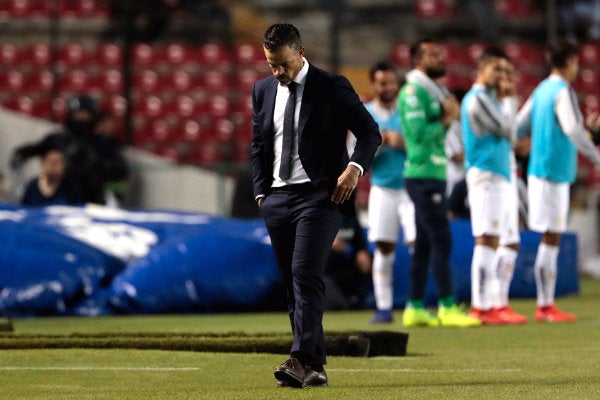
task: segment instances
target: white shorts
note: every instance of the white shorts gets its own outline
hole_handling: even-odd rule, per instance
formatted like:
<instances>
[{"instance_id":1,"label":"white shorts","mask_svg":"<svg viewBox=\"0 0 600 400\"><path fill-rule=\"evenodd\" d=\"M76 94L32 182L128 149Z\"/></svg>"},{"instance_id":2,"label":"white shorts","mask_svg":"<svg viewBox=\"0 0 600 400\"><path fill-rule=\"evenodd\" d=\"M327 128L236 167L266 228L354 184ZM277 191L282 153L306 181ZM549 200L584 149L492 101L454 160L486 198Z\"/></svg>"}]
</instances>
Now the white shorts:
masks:
<instances>
[{"instance_id":1,"label":"white shorts","mask_svg":"<svg viewBox=\"0 0 600 400\"><path fill-rule=\"evenodd\" d=\"M499 244L502 245L516 244L520 243L519 205L518 178L514 170L511 175L509 194L506 199L506 223L501 232Z\"/></svg>"},{"instance_id":2,"label":"white shorts","mask_svg":"<svg viewBox=\"0 0 600 400\"><path fill-rule=\"evenodd\" d=\"M375 242L384 242L395 243L398 241L400 225L402 226L405 243L414 242L416 236L415 217L414 206L405 189L391 189L373 185L370 187L368 213L369 232L368 236L370 241Z\"/></svg>"},{"instance_id":3,"label":"white shorts","mask_svg":"<svg viewBox=\"0 0 600 400\"><path fill-rule=\"evenodd\" d=\"M529 226L531 230L541 233L551 232L556 233L566 232L569 207L569 191L570 187L569 183L557 183L544 179L530 175L528 179Z\"/></svg>"},{"instance_id":4,"label":"white shorts","mask_svg":"<svg viewBox=\"0 0 600 400\"><path fill-rule=\"evenodd\" d=\"M470 208L472 233L475 238L483 235L500 236L507 225L508 213L508 206L510 194L510 184L508 180L502 176L491 172L474 168L470 168L467 173L466 178L468 189L468 197Z\"/></svg>"}]
</instances>

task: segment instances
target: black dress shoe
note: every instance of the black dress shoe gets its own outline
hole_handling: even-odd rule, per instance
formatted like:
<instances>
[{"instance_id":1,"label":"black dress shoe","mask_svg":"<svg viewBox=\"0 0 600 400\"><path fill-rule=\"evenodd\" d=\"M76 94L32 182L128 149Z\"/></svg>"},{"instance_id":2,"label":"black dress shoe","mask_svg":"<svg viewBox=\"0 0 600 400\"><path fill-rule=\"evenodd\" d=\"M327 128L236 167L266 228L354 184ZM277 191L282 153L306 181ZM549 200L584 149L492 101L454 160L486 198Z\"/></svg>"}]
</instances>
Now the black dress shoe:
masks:
<instances>
[{"instance_id":1,"label":"black dress shoe","mask_svg":"<svg viewBox=\"0 0 600 400\"><path fill-rule=\"evenodd\" d=\"M318 372L314 371L309 365L305 369L305 375L303 383L303 387L324 387L328 386L328 379L325 370Z\"/></svg>"},{"instance_id":2,"label":"black dress shoe","mask_svg":"<svg viewBox=\"0 0 600 400\"><path fill-rule=\"evenodd\" d=\"M299 361L295 358L290 358L284 362L284 363L277 367L274 373L275 378L284 384L280 386L278 381L278 387L288 386L298 388L302 388L305 376L305 369Z\"/></svg>"}]
</instances>

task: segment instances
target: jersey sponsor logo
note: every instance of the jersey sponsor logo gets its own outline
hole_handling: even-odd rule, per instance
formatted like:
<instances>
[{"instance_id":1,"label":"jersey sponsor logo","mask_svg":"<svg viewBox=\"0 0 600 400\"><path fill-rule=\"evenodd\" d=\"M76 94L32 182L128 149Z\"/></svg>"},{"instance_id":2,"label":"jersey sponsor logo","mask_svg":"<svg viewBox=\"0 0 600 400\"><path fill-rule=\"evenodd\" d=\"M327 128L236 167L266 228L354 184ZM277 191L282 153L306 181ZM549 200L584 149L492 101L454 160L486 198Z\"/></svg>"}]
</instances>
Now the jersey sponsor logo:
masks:
<instances>
[{"instance_id":1,"label":"jersey sponsor logo","mask_svg":"<svg viewBox=\"0 0 600 400\"><path fill-rule=\"evenodd\" d=\"M422 110L414 110L416 111L412 111L406 112L405 117L407 120L412 119L423 118L426 116L424 111Z\"/></svg>"},{"instance_id":2,"label":"jersey sponsor logo","mask_svg":"<svg viewBox=\"0 0 600 400\"><path fill-rule=\"evenodd\" d=\"M432 154L430 156L430 160L433 164L438 165L446 165L447 163L447 158L444 156L440 156Z\"/></svg>"},{"instance_id":3,"label":"jersey sponsor logo","mask_svg":"<svg viewBox=\"0 0 600 400\"><path fill-rule=\"evenodd\" d=\"M409 95L413 95L415 93L415 89L414 87L409 85L408 87L407 85L405 92Z\"/></svg>"}]
</instances>

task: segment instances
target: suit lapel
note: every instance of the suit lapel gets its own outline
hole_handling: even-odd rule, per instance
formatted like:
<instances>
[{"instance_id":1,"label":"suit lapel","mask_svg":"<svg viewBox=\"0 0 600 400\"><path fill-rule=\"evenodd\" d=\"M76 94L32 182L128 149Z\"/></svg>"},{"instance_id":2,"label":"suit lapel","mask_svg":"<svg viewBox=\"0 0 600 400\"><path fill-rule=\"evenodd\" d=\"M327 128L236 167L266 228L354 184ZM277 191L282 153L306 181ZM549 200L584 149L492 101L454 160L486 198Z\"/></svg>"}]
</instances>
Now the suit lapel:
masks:
<instances>
[{"instance_id":1,"label":"suit lapel","mask_svg":"<svg viewBox=\"0 0 600 400\"><path fill-rule=\"evenodd\" d=\"M278 82L274 78L266 89L265 92L264 104L265 112L266 132L267 132L266 138L271 142L273 142L274 129L273 124L273 119L275 103ZM272 148L272 146L269 147Z\"/></svg>"},{"instance_id":2,"label":"suit lapel","mask_svg":"<svg viewBox=\"0 0 600 400\"><path fill-rule=\"evenodd\" d=\"M298 142L300 143L302 136L303 130L309 117L315 103L316 87L312 84L314 84L314 79L311 79L315 72L313 65L309 65L309 68L302 97L301 107L299 116L298 129Z\"/></svg>"}]
</instances>

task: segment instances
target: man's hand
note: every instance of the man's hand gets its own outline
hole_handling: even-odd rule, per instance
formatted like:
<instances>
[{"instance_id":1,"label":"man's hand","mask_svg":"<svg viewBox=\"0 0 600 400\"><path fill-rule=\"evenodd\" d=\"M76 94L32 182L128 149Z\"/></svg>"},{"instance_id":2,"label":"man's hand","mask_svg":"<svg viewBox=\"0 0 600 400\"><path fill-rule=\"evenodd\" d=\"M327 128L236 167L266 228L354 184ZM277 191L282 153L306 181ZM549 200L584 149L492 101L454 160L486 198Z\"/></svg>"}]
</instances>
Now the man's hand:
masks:
<instances>
[{"instance_id":1,"label":"man's hand","mask_svg":"<svg viewBox=\"0 0 600 400\"><path fill-rule=\"evenodd\" d=\"M397 132L393 131L383 131L382 134L382 144L397 149L405 149L405 141L403 136Z\"/></svg>"},{"instance_id":2,"label":"man's hand","mask_svg":"<svg viewBox=\"0 0 600 400\"><path fill-rule=\"evenodd\" d=\"M264 199L264 197L259 197L257 200L257 204L259 208L260 208Z\"/></svg>"},{"instance_id":3,"label":"man's hand","mask_svg":"<svg viewBox=\"0 0 600 400\"><path fill-rule=\"evenodd\" d=\"M443 113L442 116L442 123L444 126L448 126L455 120L459 119L460 113L460 105L457 100L455 96L449 96L442 104Z\"/></svg>"},{"instance_id":4,"label":"man's hand","mask_svg":"<svg viewBox=\"0 0 600 400\"><path fill-rule=\"evenodd\" d=\"M348 165L344 171L337 180L337 184L332 196L331 199L335 204L340 204L350 199L351 195L353 191L357 186L358 180L360 174L360 170L356 167L352 165Z\"/></svg>"}]
</instances>

